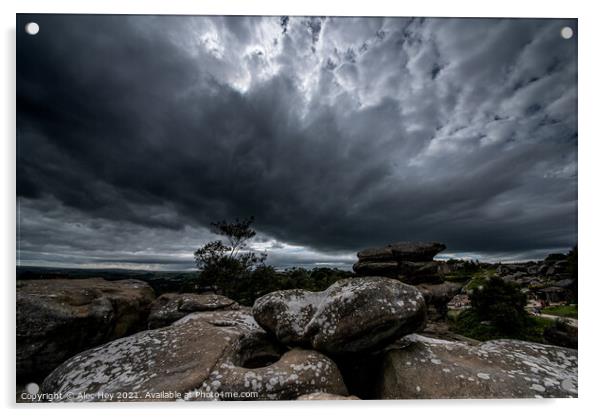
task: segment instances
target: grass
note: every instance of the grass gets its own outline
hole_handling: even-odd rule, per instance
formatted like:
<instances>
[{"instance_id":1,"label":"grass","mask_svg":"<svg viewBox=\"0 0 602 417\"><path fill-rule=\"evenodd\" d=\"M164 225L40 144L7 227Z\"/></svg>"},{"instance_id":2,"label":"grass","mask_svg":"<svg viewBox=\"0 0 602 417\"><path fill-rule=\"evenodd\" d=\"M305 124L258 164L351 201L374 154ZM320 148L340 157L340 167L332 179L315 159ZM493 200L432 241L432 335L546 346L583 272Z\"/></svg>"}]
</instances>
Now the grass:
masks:
<instances>
[{"instance_id":1,"label":"grass","mask_svg":"<svg viewBox=\"0 0 602 417\"><path fill-rule=\"evenodd\" d=\"M453 272L446 274L443 279L450 282L463 284L470 280L471 278L470 274L468 274L464 272Z\"/></svg>"},{"instance_id":2,"label":"grass","mask_svg":"<svg viewBox=\"0 0 602 417\"><path fill-rule=\"evenodd\" d=\"M469 290L477 288L480 286L484 285L487 280L494 276L496 272L496 268L484 268L474 273L471 278L469 283L466 285L466 289Z\"/></svg>"},{"instance_id":3,"label":"grass","mask_svg":"<svg viewBox=\"0 0 602 417\"><path fill-rule=\"evenodd\" d=\"M578 319L578 307L574 303L570 305L564 305L552 306L546 307L542 309L542 313L556 316L573 318Z\"/></svg>"},{"instance_id":4,"label":"grass","mask_svg":"<svg viewBox=\"0 0 602 417\"><path fill-rule=\"evenodd\" d=\"M466 289L473 289L484 284L488 279L495 275L496 269L495 267L491 267L487 268L481 268L476 271L463 271L465 270L456 271L445 274L444 279L446 281L457 283L467 283Z\"/></svg>"},{"instance_id":5,"label":"grass","mask_svg":"<svg viewBox=\"0 0 602 417\"><path fill-rule=\"evenodd\" d=\"M504 338L510 338L541 343L546 343L543 335L545 328L553 325L555 320L538 317L528 317L527 325L519 331L508 333L504 332L492 325L482 322L477 316L472 309L462 311L460 314L448 315L448 319L450 322L450 330L463 336L482 341Z\"/></svg>"}]
</instances>

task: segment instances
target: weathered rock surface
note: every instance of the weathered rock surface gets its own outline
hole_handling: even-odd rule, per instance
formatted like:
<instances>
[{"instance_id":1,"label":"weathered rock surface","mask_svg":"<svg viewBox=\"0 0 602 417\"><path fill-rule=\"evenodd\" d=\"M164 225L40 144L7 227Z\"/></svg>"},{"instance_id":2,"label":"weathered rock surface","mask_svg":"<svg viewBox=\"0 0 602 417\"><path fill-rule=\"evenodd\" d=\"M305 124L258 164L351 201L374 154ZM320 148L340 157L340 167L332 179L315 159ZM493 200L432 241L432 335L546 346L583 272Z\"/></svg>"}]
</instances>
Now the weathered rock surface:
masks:
<instances>
[{"instance_id":1,"label":"weathered rock surface","mask_svg":"<svg viewBox=\"0 0 602 417\"><path fill-rule=\"evenodd\" d=\"M449 282L445 282L440 284L423 284L417 285L417 289L421 292L428 306L428 314L429 318L434 320L444 318L446 317L448 309L448 304L456 295L460 293L462 286L461 284Z\"/></svg>"},{"instance_id":2,"label":"weathered rock surface","mask_svg":"<svg viewBox=\"0 0 602 417\"><path fill-rule=\"evenodd\" d=\"M576 277L575 272L571 270L567 255L559 254L550 254L542 261L533 261L509 264L502 264L497 267L496 274L502 278L505 282L511 282L520 286L537 298L549 303L562 302L574 302L576 298Z\"/></svg>"},{"instance_id":3,"label":"weathered rock surface","mask_svg":"<svg viewBox=\"0 0 602 417\"><path fill-rule=\"evenodd\" d=\"M357 255L360 260L374 260L393 259L401 261L420 262L431 261L436 254L442 251L446 248L443 244L435 242L400 242L387 245L384 247L367 249L360 251Z\"/></svg>"},{"instance_id":4,"label":"weathered rock surface","mask_svg":"<svg viewBox=\"0 0 602 417\"><path fill-rule=\"evenodd\" d=\"M446 248L444 244L433 242L426 243L420 242L404 242L391 244L381 248L373 248L360 251L357 255L359 260L353 266L354 271L361 276L384 276L398 279L409 284L428 283L438 283L442 282L440 263L432 261L435 255Z\"/></svg>"},{"instance_id":5,"label":"weathered rock surface","mask_svg":"<svg viewBox=\"0 0 602 417\"><path fill-rule=\"evenodd\" d=\"M317 352L298 349L287 352L280 358L281 347L273 342L257 324L248 309L231 310L193 313L169 326L137 333L76 355L61 365L47 377L42 386L43 393L60 393L65 401L141 401L186 399L191 400L224 400L295 399L302 395L317 392L327 392L339 395L347 395L347 391L337 367L329 358ZM131 393L125 398L116 396L124 392Z\"/></svg>"},{"instance_id":6,"label":"weathered rock surface","mask_svg":"<svg viewBox=\"0 0 602 417\"><path fill-rule=\"evenodd\" d=\"M253 314L258 323L269 332L273 334L283 343L290 345L310 346L317 350L335 354L366 351L378 348L403 335L411 333L422 328L425 322L425 307L424 298L417 289L393 279L379 277L341 279L323 292L311 292L303 290L287 290L274 292L257 299L253 307Z\"/></svg>"},{"instance_id":7,"label":"weathered rock surface","mask_svg":"<svg viewBox=\"0 0 602 417\"><path fill-rule=\"evenodd\" d=\"M496 340L473 345L462 342L454 342L414 335L409 335L401 341L408 343L405 347L388 351L384 358L382 375L379 384L378 397L388 399L494 398L577 397L577 350L514 340Z\"/></svg>"},{"instance_id":8,"label":"weathered rock surface","mask_svg":"<svg viewBox=\"0 0 602 417\"><path fill-rule=\"evenodd\" d=\"M238 309L239 305L235 301L223 296L210 293L201 294L189 293L167 293L158 297L152 305L148 320L148 328L152 329L166 326L193 312L208 311L228 309Z\"/></svg>"},{"instance_id":9,"label":"weathered rock surface","mask_svg":"<svg viewBox=\"0 0 602 417\"><path fill-rule=\"evenodd\" d=\"M397 276L399 268L398 261L359 261L353 265L354 271L359 275L371 276L369 275L380 276L384 275L387 276L392 275Z\"/></svg>"},{"instance_id":10,"label":"weathered rock surface","mask_svg":"<svg viewBox=\"0 0 602 417\"><path fill-rule=\"evenodd\" d=\"M190 394L191 399L200 399L201 393L210 391L219 393L246 392L258 393L257 397L239 399L266 400L291 400L309 392L321 391L343 396L348 393L342 377L335 363L323 354L315 351L296 348L287 352L276 362L268 366L252 369L234 365L230 363L223 363L217 372L214 371L199 389Z\"/></svg>"},{"instance_id":11,"label":"weathered rock surface","mask_svg":"<svg viewBox=\"0 0 602 417\"><path fill-rule=\"evenodd\" d=\"M361 400L356 396L352 395L348 396L345 396L328 393L316 392L318 393L305 394L296 399L299 400L316 400L320 401L327 400Z\"/></svg>"},{"instance_id":12,"label":"weathered rock surface","mask_svg":"<svg viewBox=\"0 0 602 417\"><path fill-rule=\"evenodd\" d=\"M110 282L100 278L81 279L24 280L17 283L16 307L17 325L17 376L20 380L44 376L70 356L89 348L132 333L144 328L151 304L155 294L148 284L135 280L124 280Z\"/></svg>"}]
</instances>

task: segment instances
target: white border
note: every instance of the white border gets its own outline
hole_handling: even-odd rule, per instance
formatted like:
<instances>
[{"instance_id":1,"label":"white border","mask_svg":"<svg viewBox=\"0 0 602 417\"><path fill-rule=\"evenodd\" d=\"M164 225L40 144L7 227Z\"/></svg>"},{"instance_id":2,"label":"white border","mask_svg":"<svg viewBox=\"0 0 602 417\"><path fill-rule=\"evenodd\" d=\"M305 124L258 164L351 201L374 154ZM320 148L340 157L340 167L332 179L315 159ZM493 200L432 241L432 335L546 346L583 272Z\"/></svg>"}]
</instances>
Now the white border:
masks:
<instances>
[{"instance_id":1,"label":"white border","mask_svg":"<svg viewBox=\"0 0 602 417\"><path fill-rule=\"evenodd\" d=\"M594 1L541 1L509 0L496 2L459 0L397 2L378 0L351 1L306 0L286 3L282 0L227 0L209 2L198 0L137 1L133 0L67 1L20 0L0 2L3 31L3 63L0 67L3 97L0 102L3 134L0 169L2 173L2 260L4 292L2 357L3 363L0 389L0 401L7 411L30 415L103 415L120 411L142 413L146 416L165 416L166 412L185 414L264 416L269 415L304 416L325 413L361 415L375 411L384 414L455 416L505 416L524 413L549 416L585 415L596 409L601 373L599 346L601 325L600 301L602 270L598 261L602 249L600 223L600 184L601 132L599 111L602 94L599 81L601 65L600 52L602 19ZM315 403L239 404L166 404L70 406L14 407L14 341L15 203L15 16L16 12L33 13L206 14L299 15L360 15L514 17L579 17L579 209L580 301L579 400L400 401Z\"/></svg>"}]
</instances>

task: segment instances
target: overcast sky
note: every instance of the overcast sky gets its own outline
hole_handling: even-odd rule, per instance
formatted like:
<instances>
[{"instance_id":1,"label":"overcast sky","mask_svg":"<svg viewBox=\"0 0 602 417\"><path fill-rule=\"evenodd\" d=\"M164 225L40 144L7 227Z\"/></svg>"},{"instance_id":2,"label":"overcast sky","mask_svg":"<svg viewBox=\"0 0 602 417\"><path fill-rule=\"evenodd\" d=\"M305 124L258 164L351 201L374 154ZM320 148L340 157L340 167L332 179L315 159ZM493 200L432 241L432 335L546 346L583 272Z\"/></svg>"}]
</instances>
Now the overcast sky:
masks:
<instances>
[{"instance_id":1,"label":"overcast sky","mask_svg":"<svg viewBox=\"0 0 602 417\"><path fill-rule=\"evenodd\" d=\"M17 125L18 263L24 265L184 269L193 268L192 251L215 237L206 229L211 221L255 215L258 237L252 246L268 252L268 262L277 266L326 265L349 267L360 249L396 241L435 240L447 244L446 256L474 257L483 260L539 259L549 252L566 251L577 242L577 20L248 17L20 15L17 36ZM27 21L38 21L41 31L34 37L21 31ZM574 28L575 36L567 41L559 34L565 25Z\"/></svg>"}]
</instances>

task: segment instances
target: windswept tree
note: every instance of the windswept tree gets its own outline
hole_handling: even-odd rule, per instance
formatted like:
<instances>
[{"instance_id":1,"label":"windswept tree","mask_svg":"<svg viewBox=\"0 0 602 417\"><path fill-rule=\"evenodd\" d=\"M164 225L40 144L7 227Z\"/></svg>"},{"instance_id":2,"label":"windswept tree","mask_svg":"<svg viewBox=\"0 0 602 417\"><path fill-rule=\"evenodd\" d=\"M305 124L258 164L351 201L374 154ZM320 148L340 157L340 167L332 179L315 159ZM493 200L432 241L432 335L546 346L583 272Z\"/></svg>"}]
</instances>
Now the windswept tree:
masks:
<instances>
[{"instance_id":1,"label":"windswept tree","mask_svg":"<svg viewBox=\"0 0 602 417\"><path fill-rule=\"evenodd\" d=\"M245 304L251 303L255 297L248 292L253 288L258 269L262 270L266 268L264 264L267 254L252 250L249 246L250 240L256 236L256 232L251 226L255 219L251 217L246 219L237 219L232 222L220 221L211 223L212 231L225 239L209 242L194 252L195 262L200 271L200 280L201 286L214 288L218 292Z\"/></svg>"}]
</instances>

